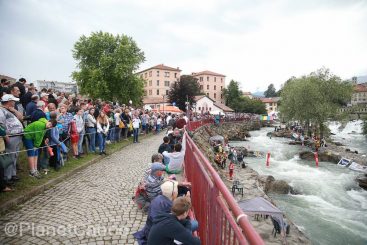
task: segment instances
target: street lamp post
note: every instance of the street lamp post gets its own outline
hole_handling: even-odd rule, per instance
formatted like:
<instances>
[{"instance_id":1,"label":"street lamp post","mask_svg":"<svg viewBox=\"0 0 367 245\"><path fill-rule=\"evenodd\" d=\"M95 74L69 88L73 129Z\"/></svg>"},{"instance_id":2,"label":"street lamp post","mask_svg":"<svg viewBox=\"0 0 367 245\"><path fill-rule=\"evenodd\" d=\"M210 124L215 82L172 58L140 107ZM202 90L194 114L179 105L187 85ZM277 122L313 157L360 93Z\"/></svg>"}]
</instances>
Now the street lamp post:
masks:
<instances>
[{"instance_id":1,"label":"street lamp post","mask_svg":"<svg viewBox=\"0 0 367 245\"><path fill-rule=\"evenodd\" d=\"M163 113L165 113L164 109L165 101L165 95L161 96L163 97Z\"/></svg>"}]
</instances>

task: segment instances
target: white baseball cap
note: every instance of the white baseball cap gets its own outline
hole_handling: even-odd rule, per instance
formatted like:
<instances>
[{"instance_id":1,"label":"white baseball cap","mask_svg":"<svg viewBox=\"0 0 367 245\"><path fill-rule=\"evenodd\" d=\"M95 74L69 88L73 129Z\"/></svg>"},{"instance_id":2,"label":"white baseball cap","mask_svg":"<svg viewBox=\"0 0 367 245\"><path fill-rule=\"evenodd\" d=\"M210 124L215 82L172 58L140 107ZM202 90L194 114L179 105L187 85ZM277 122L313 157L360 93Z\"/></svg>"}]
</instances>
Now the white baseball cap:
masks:
<instances>
[{"instance_id":1,"label":"white baseball cap","mask_svg":"<svg viewBox=\"0 0 367 245\"><path fill-rule=\"evenodd\" d=\"M4 96L3 94L2 100L1 98L2 102L15 101L19 101L19 98L17 98L11 94L5 94Z\"/></svg>"}]
</instances>

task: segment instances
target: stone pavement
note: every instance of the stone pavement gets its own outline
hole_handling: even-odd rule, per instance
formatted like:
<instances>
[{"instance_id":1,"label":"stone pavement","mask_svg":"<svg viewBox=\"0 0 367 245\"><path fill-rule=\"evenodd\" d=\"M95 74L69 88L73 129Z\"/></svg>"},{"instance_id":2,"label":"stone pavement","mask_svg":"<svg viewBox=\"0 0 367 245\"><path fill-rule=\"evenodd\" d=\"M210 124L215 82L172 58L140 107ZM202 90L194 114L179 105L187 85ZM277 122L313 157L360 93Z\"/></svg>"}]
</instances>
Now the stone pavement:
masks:
<instances>
[{"instance_id":1,"label":"stone pavement","mask_svg":"<svg viewBox=\"0 0 367 245\"><path fill-rule=\"evenodd\" d=\"M145 225L146 216L135 206L132 199L135 189L149 165L152 154L156 152L163 138L163 134L142 140L140 144L132 144L92 165L43 193L37 196L20 206L18 210L13 211L0 218L0 244L131 244L137 244L134 240L132 234Z\"/></svg>"}]
</instances>

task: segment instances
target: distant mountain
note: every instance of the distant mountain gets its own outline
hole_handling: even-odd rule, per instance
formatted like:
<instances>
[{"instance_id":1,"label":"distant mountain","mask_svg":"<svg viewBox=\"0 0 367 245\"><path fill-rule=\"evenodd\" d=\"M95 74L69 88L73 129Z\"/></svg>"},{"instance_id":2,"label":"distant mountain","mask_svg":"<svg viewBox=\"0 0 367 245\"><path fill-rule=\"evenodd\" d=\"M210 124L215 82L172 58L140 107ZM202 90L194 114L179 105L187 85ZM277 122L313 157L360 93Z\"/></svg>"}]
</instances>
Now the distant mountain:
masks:
<instances>
[{"instance_id":1,"label":"distant mountain","mask_svg":"<svg viewBox=\"0 0 367 245\"><path fill-rule=\"evenodd\" d=\"M251 94L256 97L265 97L264 94L264 92L258 91L254 92Z\"/></svg>"},{"instance_id":2,"label":"distant mountain","mask_svg":"<svg viewBox=\"0 0 367 245\"><path fill-rule=\"evenodd\" d=\"M358 76L357 78L357 82L358 84L362 83L366 83L367 81L367 75L365 76Z\"/></svg>"}]
</instances>

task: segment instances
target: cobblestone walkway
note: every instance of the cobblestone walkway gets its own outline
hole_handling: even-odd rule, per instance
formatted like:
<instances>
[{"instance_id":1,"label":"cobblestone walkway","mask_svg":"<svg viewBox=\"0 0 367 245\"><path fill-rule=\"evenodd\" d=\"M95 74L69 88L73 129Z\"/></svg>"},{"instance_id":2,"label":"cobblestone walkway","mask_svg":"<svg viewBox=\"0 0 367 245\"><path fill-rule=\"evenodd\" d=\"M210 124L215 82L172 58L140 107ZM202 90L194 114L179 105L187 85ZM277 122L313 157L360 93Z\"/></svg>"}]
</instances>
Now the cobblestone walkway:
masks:
<instances>
[{"instance_id":1,"label":"cobblestone walkway","mask_svg":"<svg viewBox=\"0 0 367 245\"><path fill-rule=\"evenodd\" d=\"M156 152L163 136L159 135L145 139L138 144L132 144L113 154L103 159L99 162L87 168L42 194L33 198L21 206L19 210L13 211L0 218L0 244L131 244L137 244L132 235L145 224L146 217L136 207L131 198L138 183L149 165L151 155Z\"/></svg>"}]
</instances>

